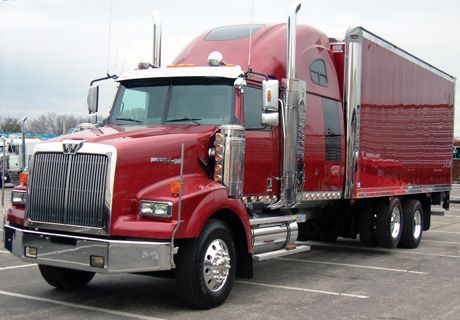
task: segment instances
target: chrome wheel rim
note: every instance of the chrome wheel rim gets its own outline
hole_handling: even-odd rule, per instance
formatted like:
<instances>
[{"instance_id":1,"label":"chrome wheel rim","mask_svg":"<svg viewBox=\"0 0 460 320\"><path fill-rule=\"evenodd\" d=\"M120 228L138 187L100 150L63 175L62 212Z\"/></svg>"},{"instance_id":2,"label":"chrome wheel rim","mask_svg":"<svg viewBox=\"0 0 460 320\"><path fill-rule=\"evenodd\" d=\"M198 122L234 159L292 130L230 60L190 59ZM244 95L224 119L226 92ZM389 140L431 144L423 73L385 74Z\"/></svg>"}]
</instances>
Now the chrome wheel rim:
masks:
<instances>
[{"instance_id":1,"label":"chrome wheel rim","mask_svg":"<svg viewBox=\"0 0 460 320\"><path fill-rule=\"evenodd\" d=\"M399 207L400 206L394 206L393 210L392 210L390 223L391 235L393 239L396 239L399 235L401 227L401 211Z\"/></svg>"},{"instance_id":2,"label":"chrome wheel rim","mask_svg":"<svg viewBox=\"0 0 460 320\"><path fill-rule=\"evenodd\" d=\"M229 251L227 246L224 241L217 239L212 241L208 247L204 259L204 266L203 270L204 280L206 285L208 289L214 292L219 291L225 284L227 282L230 271L230 260L231 262Z\"/></svg>"},{"instance_id":3,"label":"chrome wheel rim","mask_svg":"<svg viewBox=\"0 0 460 320\"><path fill-rule=\"evenodd\" d=\"M420 210L417 209L414 214L413 221L413 227L412 225L413 231L413 235L414 239L418 239L420 237L422 229L422 223L421 214Z\"/></svg>"}]
</instances>

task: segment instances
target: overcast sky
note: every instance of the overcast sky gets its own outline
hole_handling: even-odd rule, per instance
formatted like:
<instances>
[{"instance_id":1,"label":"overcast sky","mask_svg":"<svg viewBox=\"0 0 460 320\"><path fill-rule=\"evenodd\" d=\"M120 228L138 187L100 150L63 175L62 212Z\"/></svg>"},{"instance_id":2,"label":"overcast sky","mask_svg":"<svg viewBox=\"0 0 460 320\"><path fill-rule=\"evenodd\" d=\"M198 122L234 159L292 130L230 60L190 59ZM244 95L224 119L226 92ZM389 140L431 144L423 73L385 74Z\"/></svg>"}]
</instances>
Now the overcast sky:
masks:
<instances>
[{"instance_id":1,"label":"overcast sky","mask_svg":"<svg viewBox=\"0 0 460 320\"><path fill-rule=\"evenodd\" d=\"M54 0L0 0L0 117L21 117L26 115L30 118L47 112L70 113L80 116L87 114L86 97L88 85L91 80L105 75L106 71L118 74L129 71L141 61L151 61L152 35L151 11L158 10L163 18L163 65L170 63L183 47L196 36L206 30L217 26L246 23L250 22L251 0L175 0L76 0L72 1ZM460 43L458 34L460 30L460 0L390 0L384 1L358 0L304 1L299 15L299 22L312 25L332 37L343 38L348 27L362 26L457 78L460 74ZM254 23L269 23L284 22L291 0L254 0ZM109 82L102 86L101 111L107 112L113 96L115 84ZM460 137L460 114L456 111L456 135ZM110 55L108 49L110 11L112 15ZM460 105L460 94L458 83L456 105Z\"/></svg>"}]
</instances>

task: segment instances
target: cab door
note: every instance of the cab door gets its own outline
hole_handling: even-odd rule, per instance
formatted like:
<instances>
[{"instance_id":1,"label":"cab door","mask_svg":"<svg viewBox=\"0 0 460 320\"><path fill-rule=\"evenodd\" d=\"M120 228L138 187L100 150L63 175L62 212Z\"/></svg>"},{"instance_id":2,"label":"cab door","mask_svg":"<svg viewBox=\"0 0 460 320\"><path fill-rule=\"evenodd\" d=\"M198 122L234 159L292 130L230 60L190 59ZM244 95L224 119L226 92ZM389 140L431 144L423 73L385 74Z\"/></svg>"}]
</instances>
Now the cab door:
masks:
<instances>
[{"instance_id":1,"label":"cab door","mask_svg":"<svg viewBox=\"0 0 460 320\"><path fill-rule=\"evenodd\" d=\"M278 127L265 127L261 124L262 104L262 93L260 88L252 87L246 87L244 93L244 121L246 142L245 151L244 173L243 196L276 196L279 192L279 184L277 179L280 167L279 160L279 142ZM251 202L258 201L267 201L267 199L253 198Z\"/></svg>"}]
</instances>

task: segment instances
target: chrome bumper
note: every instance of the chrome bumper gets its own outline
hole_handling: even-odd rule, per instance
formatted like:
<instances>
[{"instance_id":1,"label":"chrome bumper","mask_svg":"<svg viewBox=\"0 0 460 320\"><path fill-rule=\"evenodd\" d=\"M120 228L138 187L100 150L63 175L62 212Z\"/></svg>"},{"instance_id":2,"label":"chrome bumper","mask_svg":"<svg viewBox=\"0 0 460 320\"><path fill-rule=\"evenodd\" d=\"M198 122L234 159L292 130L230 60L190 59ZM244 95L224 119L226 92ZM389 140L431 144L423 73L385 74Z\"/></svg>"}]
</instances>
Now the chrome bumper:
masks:
<instances>
[{"instance_id":1,"label":"chrome bumper","mask_svg":"<svg viewBox=\"0 0 460 320\"><path fill-rule=\"evenodd\" d=\"M103 273L142 272L168 270L172 269L170 254L171 243L165 242L127 241L101 239L26 230L10 226L4 226L4 240L5 248L24 261L53 266ZM91 266L91 256L96 257L103 257L104 261L103 267ZM26 247L36 248L37 257L26 256Z\"/></svg>"}]
</instances>

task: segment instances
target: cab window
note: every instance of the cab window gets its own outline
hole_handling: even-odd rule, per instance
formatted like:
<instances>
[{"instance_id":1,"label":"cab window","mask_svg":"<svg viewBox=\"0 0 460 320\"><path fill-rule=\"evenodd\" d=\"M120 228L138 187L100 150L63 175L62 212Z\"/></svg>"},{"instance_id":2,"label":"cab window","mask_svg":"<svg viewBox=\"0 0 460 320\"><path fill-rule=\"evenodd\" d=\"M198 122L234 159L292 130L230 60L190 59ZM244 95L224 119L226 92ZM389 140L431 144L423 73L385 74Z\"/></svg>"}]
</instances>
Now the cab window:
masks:
<instances>
[{"instance_id":1,"label":"cab window","mask_svg":"<svg viewBox=\"0 0 460 320\"><path fill-rule=\"evenodd\" d=\"M246 87L244 93L244 107L245 129L259 129L263 130L266 127L261 123L262 113L262 92L260 88Z\"/></svg>"}]
</instances>

